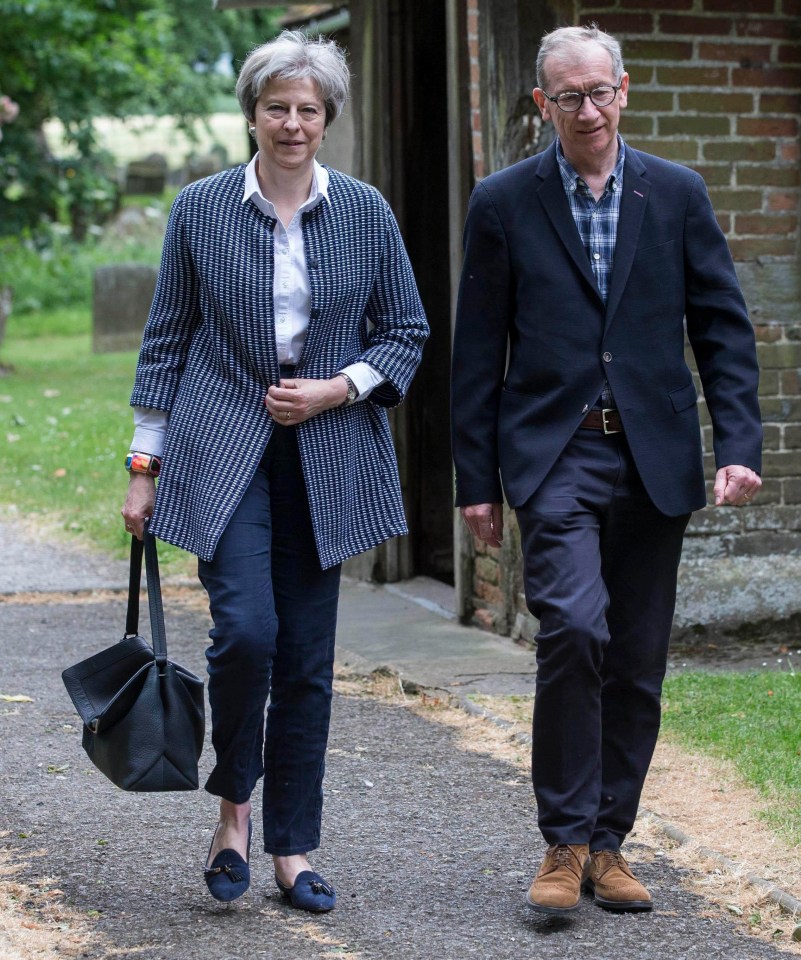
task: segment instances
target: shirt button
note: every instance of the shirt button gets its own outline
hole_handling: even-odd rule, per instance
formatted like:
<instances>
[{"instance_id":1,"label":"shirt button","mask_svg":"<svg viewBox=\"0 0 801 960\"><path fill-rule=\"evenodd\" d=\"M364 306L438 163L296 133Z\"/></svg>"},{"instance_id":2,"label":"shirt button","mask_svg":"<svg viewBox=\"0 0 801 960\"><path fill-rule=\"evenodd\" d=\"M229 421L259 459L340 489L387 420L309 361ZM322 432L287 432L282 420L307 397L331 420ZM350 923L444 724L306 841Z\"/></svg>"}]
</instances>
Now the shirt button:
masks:
<instances>
[{"instance_id":1,"label":"shirt button","mask_svg":"<svg viewBox=\"0 0 801 960\"><path fill-rule=\"evenodd\" d=\"M612 361L612 354L609 352L604 352L602 356L603 360L608 363Z\"/></svg>"},{"instance_id":2,"label":"shirt button","mask_svg":"<svg viewBox=\"0 0 801 960\"><path fill-rule=\"evenodd\" d=\"M600 260L601 256L598 252L593 253L593 257L596 261Z\"/></svg>"}]
</instances>

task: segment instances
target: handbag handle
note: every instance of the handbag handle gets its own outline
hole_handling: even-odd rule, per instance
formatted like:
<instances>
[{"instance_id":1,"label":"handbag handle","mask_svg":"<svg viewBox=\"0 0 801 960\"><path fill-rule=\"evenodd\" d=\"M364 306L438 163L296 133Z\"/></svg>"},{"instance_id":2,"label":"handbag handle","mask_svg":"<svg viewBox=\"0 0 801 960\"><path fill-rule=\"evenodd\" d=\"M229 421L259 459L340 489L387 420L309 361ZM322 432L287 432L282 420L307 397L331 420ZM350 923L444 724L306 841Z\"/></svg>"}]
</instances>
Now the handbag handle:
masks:
<instances>
[{"instance_id":1,"label":"handbag handle","mask_svg":"<svg viewBox=\"0 0 801 960\"><path fill-rule=\"evenodd\" d=\"M164 619L156 543L155 538L145 526L144 539L140 540L135 536L131 536L130 567L127 614L126 618L125 637L138 635L142 558L144 552L153 649L157 665L161 671L167 662L166 633Z\"/></svg>"}]
</instances>

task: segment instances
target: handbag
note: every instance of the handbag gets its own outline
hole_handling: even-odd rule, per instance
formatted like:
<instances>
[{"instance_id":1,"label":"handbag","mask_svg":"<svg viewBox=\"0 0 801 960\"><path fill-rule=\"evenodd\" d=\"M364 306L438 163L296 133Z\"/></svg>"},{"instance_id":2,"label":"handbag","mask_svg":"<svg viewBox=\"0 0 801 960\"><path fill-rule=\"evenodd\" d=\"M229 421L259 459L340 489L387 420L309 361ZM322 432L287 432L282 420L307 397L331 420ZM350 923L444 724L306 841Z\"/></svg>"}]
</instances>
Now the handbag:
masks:
<instances>
[{"instance_id":1,"label":"handbag","mask_svg":"<svg viewBox=\"0 0 801 960\"><path fill-rule=\"evenodd\" d=\"M93 764L120 789L138 792L190 790L198 788L198 762L204 742L205 718L203 680L168 659L155 537L145 528L144 541L131 537L130 572L126 626L121 641L63 671L62 678L68 693L83 722L82 745ZM143 550L144 551L153 647L138 632L139 602Z\"/></svg>"}]
</instances>

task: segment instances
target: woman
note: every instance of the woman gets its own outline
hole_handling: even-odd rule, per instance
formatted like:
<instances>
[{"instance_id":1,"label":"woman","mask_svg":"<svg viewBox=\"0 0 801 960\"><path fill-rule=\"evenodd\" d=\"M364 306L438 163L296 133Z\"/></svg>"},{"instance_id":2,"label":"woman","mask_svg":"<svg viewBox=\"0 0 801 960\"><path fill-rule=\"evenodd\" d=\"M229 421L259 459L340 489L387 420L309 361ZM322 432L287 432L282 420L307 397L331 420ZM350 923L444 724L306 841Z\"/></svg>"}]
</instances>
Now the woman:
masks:
<instances>
[{"instance_id":1,"label":"woman","mask_svg":"<svg viewBox=\"0 0 801 960\"><path fill-rule=\"evenodd\" d=\"M131 402L136 411L129 491L122 512L128 530L141 538L145 521L154 535L199 555L199 577L208 593L213 623L207 657L215 766L205 786L220 802L219 820L206 861L205 878L212 896L226 902L244 894L250 882L251 792L262 775L264 849L273 856L276 884L297 908L327 911L335 905L334 888L311 869L306 855L319 845L325 748L329 724L340 564L344 559L406 531L396 462L385 408L400 403L416 370L428 328L398 228L387 204L374 188L318 164L314 154L348 96L349 73L343 53L333 42L287 31L248 55L237 82L237 95L259 151L251 162L192 184L180 192L171 212L153 305L144 335Z\"/></svg>"}]
</instances>

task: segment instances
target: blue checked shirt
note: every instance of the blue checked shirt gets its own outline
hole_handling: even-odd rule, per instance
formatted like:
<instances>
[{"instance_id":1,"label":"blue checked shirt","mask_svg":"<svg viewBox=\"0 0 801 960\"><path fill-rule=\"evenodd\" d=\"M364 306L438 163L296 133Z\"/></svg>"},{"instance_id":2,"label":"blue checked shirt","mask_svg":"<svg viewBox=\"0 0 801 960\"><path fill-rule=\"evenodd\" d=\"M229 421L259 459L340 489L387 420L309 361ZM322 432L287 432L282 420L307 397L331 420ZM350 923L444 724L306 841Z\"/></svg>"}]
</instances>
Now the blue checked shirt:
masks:
<instances>
[{"instance_id":1,"label":"blue checked shirt","mask_svg":"<svg viewBox=\"0 0 801 960\"><path fill-rule=\"evenodd\" d=\"M597 202L586 183L576 172L563 154L561 145L557 140L557 157L563 184L572 214L591 265L602 300L607 303L609 282L612 270L622 193L625 152L624 142L618 137L619 151L615 168L608 178L604 192ZM599 404L606 409L616 407L609 385L605 383Z\"/></svg>"}]
</instances>

